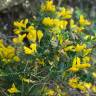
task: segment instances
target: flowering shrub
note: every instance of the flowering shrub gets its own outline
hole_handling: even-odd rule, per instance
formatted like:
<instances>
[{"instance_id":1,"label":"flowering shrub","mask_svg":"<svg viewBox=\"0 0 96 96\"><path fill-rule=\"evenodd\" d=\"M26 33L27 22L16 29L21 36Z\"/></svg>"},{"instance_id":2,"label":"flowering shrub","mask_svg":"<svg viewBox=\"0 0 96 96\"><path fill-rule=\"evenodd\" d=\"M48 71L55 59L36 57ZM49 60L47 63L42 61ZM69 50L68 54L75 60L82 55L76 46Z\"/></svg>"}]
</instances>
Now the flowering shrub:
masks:
<instances>
[{"instance_id":1,"label":"flowering shrub","mask_svg":"<svg viewBox=\"0 0 96 96\"><path fill-rule=\"evenodd\" d=\"M33 16L32 20L25 19L16 21L14 22L13 37L10 41L11 42L5 42L2 38L0 41L0 82L2 82L0 85L0 89L1 93L0 94L7 94L7 96L71 96L70 94L70 90L73 89L77 90L78 93L87 95L88 96L92 93L96 94L96 89L95 82L96 78L95 61L95 46L94 46L96 39L96 35L91 35L91 33L94 34L92 30L93 26L92 22L87 19L84 15L77 16L75 12L72 8L56 7L51 0L48 0L41 4L41 8L37 14L37 16Z\"/></svg>"}]
</instances>

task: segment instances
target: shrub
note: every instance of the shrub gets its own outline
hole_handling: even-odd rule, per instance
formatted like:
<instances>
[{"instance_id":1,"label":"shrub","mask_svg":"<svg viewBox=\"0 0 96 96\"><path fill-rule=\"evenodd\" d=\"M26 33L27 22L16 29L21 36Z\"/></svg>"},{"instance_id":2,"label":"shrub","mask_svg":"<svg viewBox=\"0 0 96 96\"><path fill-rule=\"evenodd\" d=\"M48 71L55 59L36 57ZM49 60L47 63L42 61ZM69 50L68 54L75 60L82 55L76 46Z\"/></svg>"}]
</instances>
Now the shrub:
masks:
<instances>
[{"instance_id":1,"label":"shrub","mask_svg":"<svg viewBox=\"0 0 96 96\"><path fill-rule=\"evenodd\" d=\"M6 94L12 96L65 96L70 95L70 90L73 89L77 90L78 93L82 93L86 95L93 93L96 93L96 89L95 82L96 78L95 63L95 57L94 59L95 51L95 47L94 45L96 40L96 36L94 32L93 31L93 25L91 21L85 18L87 17L81 14L79 15L75 13L75 10L69 7L63 8L65 7L56 7L51 0L48 0L41 4L41 7L36 16L33 16L32 20L29 20L26 18L22 20L14 21L14 31L13 29L14 34L12 39L10 39L10 42L5 42L2 38L0 41L0 63L1 61L0 68L0 79L2 83L0 85L1 94Z\"/></svg>"}]
</instances>

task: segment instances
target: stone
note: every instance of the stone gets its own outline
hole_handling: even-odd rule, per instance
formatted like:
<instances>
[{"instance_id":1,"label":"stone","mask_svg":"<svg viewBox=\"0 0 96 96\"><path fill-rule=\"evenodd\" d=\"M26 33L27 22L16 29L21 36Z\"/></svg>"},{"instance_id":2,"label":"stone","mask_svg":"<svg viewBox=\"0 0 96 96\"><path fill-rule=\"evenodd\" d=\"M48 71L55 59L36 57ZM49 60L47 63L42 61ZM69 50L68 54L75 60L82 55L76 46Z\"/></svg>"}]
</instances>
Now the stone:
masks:
<instances>
[{"instance_id":1,"label":"stone","mask_svg":"<svg viewBox=\"0 0 96 96\"><path fill-rule=\"evenodd\" d=\"M13 7L15 5L17 5L24 2L25 1L27 0L0 0L0 11L1 11L8 8Z\"/></svg>"}]
</instances>

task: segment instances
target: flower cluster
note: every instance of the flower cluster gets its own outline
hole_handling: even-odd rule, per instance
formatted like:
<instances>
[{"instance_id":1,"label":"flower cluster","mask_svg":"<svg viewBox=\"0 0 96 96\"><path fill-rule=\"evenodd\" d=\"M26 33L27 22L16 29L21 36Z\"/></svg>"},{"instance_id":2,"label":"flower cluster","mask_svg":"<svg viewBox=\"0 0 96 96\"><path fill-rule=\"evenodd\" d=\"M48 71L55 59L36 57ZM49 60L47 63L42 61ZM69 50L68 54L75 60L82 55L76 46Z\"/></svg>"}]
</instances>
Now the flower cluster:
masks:
<instances>
[{"instance_id":1,"label":"flower cluster","mask_svg":"<svg viewBox=\"0 0 96 96\"><path fill-rule=\"evenodd\" d=\"M81 90L85 93L89 91L90 90L92 90L94 93L96 90L96 86L94 84L93 87L91 83L79 81L79 79L80 78L74 77L69 79L69 83L68 84L73 88L80 89Z\"/></svg>"},{"instance_id":2,"label":"flower cluster","mask_svg":"<svg viewBox=\"0 0 96 96\"><path fill-rule=\"evenodd\" d=\"M19 62L20 60L20 58L16 55L15 51L16 51L14 47L10 45L5 45L3 41L4 40L0 40L0 57L3 62L7 62L6 63L11 61L12 60L16 61L14 62Z\"/></svg>"},{"instance_id":3,"label":"flower cluster","mask_svg":"<svg viewBox=\"0 0 96 96\"><path fill-rule=\"evenodd\" d=\"M2 64L0 64L0 76L3 76L0 80L6 82L4 81L9 82L8 84L2 83L2 84L6 85L6 93L10 95L12 95L16 94L16 96L22 95L23 96L55 96L69 96L71 95L67 95L70 93L68 89L72 88L77 90L78 92L86 94L92 93L90 92L96 93L96 85L95 87L96 73L95 66L96 62L95 57L94 55L96 50L95 49L94 45L96 41L96 34L91 32L93 27L91 21L87 19L85 15L81 14L78 17L72 7L57 7L55 6L53 1L51 0L47 0L43 3L42 3L39 11L38 14L36 14L35 18L19 20L14 22L13 24L14 28L12 35L13 35L11 39L10 38L11 43L10 44L0 39L0 62L2 62ZM10 79L10 76L12 76L15 78ZM10 64L6 65L5 61ZM7 78L3 78L4 75ZM92 33L93 35L90 34ZM1 91L1 86L0 89Z\"/></svg>"},{"instance_id":4,"label":"flower cluster","mask_svg":"<svg viewBox=\"0 0 96 96\"><path fill-rule=\"evenodd\" d=\"M14 27L15 25L16 29L14 29L14 33L18 36L15 38L13 38L13 42L16 44L22 44L23 42L24 50L25 54L29 54L30 55L36 52L37 43L36 45L37 41L40 42L40 40L41 40L43 36L43 32L40 30L36 30L36 29L33 25L29 25L27 28L28 20L29 19L24 19L26 20L21 20L19 23L18 21L14 22ZM27 42L29 42L29 44L27 47L26 44L24 44L24 40L26 40L25 43Z\"/></svg>"},{"instance_id":5,"label":"flower cluster","mask_svg":"<svg viewBox=\"0 0 96 96\"><path fill-rule=\"evenodd\" d=\"M52 0L49 0L47 1L41 5L41 10L44 11L50 11L54 12L56 9L55 4L54 6Z\"/></svg>"}]
</instances>

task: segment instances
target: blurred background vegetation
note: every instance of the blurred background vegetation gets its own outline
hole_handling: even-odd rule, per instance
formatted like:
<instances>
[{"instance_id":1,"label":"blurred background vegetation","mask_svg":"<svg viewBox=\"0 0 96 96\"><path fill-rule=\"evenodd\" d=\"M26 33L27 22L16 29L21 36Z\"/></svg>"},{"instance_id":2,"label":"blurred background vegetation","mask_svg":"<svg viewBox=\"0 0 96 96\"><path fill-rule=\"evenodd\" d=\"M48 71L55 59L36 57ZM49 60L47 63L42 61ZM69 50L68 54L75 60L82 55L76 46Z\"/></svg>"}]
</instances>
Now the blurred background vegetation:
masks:
<instances>
[{"instance_id":1,"label":"blurred background vegetation","mask_svg":"<svg viewBox=\"0 0 96 96\"><path fill-rule=\"evenodd\" d=\"M32 18L38 10L38 7L39 9L41 3L45 1L43 0L2 0L4 1L0 0L0 7L1 5L0 10L0 33L2 32L7 34L8 33L12 33L12 25L14 20L25 18ZM80 14L80 12L85 13L86 13L87 18L89 18L93 20L95 23L96 13L96 0L53 0L56 5L61 6L70 6L74 8L76 10L77 14Z\"/></svg>"}]
</instances>

